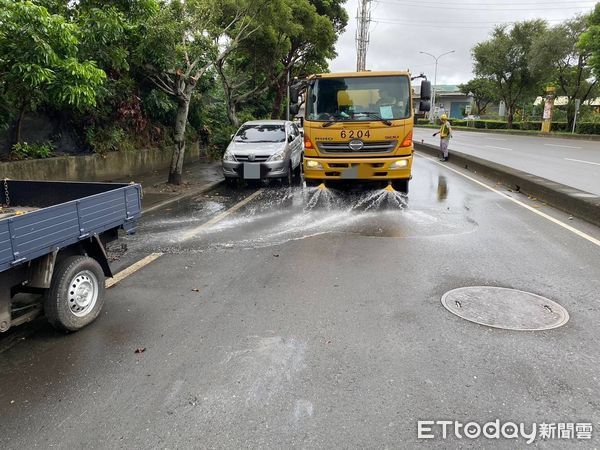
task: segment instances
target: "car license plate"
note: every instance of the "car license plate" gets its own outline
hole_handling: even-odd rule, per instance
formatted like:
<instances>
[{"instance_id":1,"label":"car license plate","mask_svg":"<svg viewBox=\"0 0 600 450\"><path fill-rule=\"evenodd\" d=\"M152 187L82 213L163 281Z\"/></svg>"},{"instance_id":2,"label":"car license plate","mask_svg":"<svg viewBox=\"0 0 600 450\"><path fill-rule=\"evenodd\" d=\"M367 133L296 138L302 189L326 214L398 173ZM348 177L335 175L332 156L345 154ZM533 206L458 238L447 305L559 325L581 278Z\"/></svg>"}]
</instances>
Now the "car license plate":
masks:
<instances>
[{"instance_id":1,"label":"car license plate","mask_svg":"<svg viewBox=\"0 0 600 450\"><path fill-rule=\"evenodd\" d=\"M243 178L246 179L260 179L260 164L258 163L244 163L243 168Z\"/></svg>"}]
</instances>

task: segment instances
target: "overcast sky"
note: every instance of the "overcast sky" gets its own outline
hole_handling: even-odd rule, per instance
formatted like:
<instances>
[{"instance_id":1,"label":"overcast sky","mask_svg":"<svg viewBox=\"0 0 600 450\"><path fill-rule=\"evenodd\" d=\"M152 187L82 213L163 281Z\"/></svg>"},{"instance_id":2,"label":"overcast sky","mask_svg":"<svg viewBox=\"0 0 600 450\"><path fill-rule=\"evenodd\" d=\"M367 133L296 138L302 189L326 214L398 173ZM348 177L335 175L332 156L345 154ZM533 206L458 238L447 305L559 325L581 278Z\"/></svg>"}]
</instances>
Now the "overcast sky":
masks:
<instances>
[{"instance_id":1,"label":"overcast sky","mask_svg":"<svg viewBox=\"0 0 600 450\"><path fill-rule=\"evenodd\" d=\"M367 70L401 70L410 69L413 74L424 72L433 83L435 64L433 58L418 52L423 51L437 55L452 50L456 52L440 59L438 67L438 84L456 84L468 81L472 76L471 48L477 43L487 38L495 24L538 18L544 18L551 26L579 13L587 13L593 9L596 1L576 0L382 0L372 2L371 40L367 60ZM339 56L329 65L332 71L354 71L356 67L355 35L358 0L348 0L346 6L350 19L346 32L340 37L336 49Z\"/></svg>"}]
</instances>

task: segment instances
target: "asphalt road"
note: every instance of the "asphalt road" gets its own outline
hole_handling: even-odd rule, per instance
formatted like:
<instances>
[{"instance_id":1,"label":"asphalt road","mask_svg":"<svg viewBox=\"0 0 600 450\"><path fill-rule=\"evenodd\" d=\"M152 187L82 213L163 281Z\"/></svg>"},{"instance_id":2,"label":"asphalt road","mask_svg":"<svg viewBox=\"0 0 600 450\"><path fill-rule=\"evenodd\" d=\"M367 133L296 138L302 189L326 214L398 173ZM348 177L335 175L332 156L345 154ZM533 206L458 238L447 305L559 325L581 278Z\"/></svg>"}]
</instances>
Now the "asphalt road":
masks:
<instances>
[{"instance_id":1,"label":"asphalt road","mask_svg":"<svg viewBox=\"0 0 600 450\"><path fill-rule=\"evenodd\" d=\"M600 141L575 140L560 138L549 138L533 136L522 136L493 133L481 133L455 130L449 148L498 163L588 192L600 195ZM439 137L434 138L432 129L415 128L414 137L416 141L439 145Z\"/></svg>"},{"instance_id":2,"label":"asphalt road","mask_svg":"<svg viewBox=\"0 0 600 450\"><path fill-rule=\"evenodd\" d=\"M129 240L121 265L157 251L165 255L110 290L104 312L94 324L76 334L60 335L42 321L0 336L0 432L3 448L290 448L410 448L422 444L438 448L525 447L524 440L449 439L418 440L417 420L500 421L525 422L590 422L594 426L593 442L572 440L536 440L537 447L565 448L578 442L588 448L600 445L600 346L600 247L550 220L550 216L598 239L600 230L536 203L529 210L431 160L417 158L409 200L379 191L361 194L267 187L244 207L208 226L200 226L257 189L220 192L190 200L173 209L146 216L139 234ZM565 326L549 331L527 332L490 328L465 321L443 309L439 298L453 288L481 285L511 287L546 296L564 306L572 317Z\"/></svg>"}]
</instances>

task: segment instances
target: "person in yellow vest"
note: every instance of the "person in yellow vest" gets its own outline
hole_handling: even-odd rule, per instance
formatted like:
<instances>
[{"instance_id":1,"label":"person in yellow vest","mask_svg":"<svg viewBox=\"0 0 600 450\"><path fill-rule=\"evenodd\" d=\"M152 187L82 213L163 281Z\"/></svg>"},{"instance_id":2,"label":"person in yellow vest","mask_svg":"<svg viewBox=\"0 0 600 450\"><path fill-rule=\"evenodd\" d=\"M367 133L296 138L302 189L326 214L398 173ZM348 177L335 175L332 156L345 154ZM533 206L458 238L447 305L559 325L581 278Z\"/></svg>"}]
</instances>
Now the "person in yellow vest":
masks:
<instances>
[{"instance_id":1,"label":"person in yellow vest","mask_svg":"<svg viewBox=\"0 0 600 450\"><path fill-rule=\"evenodd\" d=\"M449 156L448 149L449 141L452 136L452 132L451 127L446 114L442 114L440 118L442 123L441 127L439 131L433 134L434 137L440 134L440 150L442 154L439 161L448 161Z\"/></svg>"}]
</instances>

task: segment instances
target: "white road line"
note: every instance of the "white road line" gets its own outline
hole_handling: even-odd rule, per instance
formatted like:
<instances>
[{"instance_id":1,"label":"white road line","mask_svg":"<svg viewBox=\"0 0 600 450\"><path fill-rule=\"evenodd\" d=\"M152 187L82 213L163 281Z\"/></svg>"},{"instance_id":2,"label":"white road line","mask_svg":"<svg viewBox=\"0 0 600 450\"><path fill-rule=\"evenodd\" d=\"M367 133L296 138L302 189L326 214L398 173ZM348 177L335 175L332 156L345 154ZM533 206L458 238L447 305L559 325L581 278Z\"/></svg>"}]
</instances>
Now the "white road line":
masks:
<instances>
[{"instance_id":1,"label":"white road line","mask_svg":"<svg viewBox=\"0 0 600 450\"><path fill-rule=\"evenodd\" d=\"M259 195L263 192L263 189L261 188L232 207L231 208L216 216L212 219L193 229L189 231L183 235L183 240L187 240L195 236L207 228L217 223L230 215L252 201Z\"/></svg>"},{"instance_id":2,"label":"white road line","mask_svg":"<svg viewBox=\"0 0 600 450\"><path fill-rule=\"evenodd\" d=\"M484 138L488 140L502 141L506 141L507 139L502 138L486 137Z\"/></svg>"},{"instance_id":3,"label":"white road line","mask_svg":"<svg viewBox=\"0 0 600 450\"><path fill-rule=\"evenodd\" d=\"M112 287L129 276L133 274L154 261L161 257L164 253L152 253L139 261L128 267L122 271L116 274L114 277L107 280L105 285L107 289Z\"/></svg>"},{"instance_id":4,"label":"white road line","mask_svg":"<svg viewBox=\"0 0 600 450\"><path fill-rule=\"evenodd\" d=\"M499 147L495 146L485 145L486 148L498 149L500 150L513 151L513 149L509 148Z\"/></svg>"},{"instance_id":5,"label":"white road line","mask_svg":"<svg viewBox=\"0 0 600 450\"><path fill-rule=\"evenodd\" d=\"M421 157L441 166L493 192L532 212L579 236L600 247L600 240L593 237L559 220L532 207L506 194L495 189L490 186L471 177L459 171L439 162L434 159L425 156L419 153L415 153Z\"/></svg>"},{"instance_id":6,"label":"white road line","mask_svg":"<svg viewBox=\"0 0 600 450\"><path fill-rule=\"evenodd\" d=\"M581 147L575 146L562 145L554 144L544 144L545 146L556 147L562 148L577 149L581 149Z\"/></svg>"},{"instance_id":7,"label":"white road line","mask_svg":"<svg viewBox=\"0 0 600 450\"><path fill-rule=\"evenodd\" d=\"M165 254L161 253L153 253L149 255L118 273L112 278L108 279L105 285L107 289L112 287L123 280L155 261ZM229 209L198 227L185 234L183 239L189 239L204 229L219 222L251 201L259 195L264 190L261 188Z\"/></svg>"},{"instance_id":8,"label":"white road line","mask_svg":"<svg viewBox=\"0 0 600 450\"><path fill-rule=\"evenodd\" d=\"M599 165L600 167L600 163L587 161L575 159L568 158L564 158L564 160L572 161L577 162L589 164L595 165Z\"/></svg>"}]
</instances>

